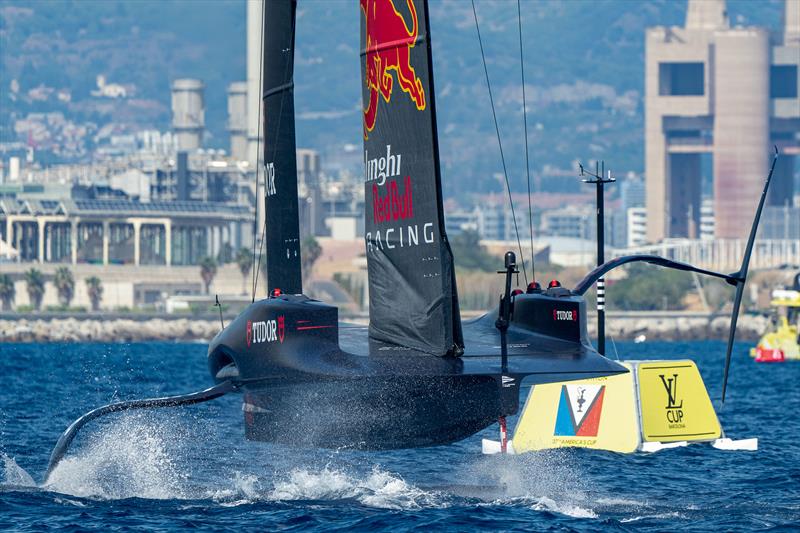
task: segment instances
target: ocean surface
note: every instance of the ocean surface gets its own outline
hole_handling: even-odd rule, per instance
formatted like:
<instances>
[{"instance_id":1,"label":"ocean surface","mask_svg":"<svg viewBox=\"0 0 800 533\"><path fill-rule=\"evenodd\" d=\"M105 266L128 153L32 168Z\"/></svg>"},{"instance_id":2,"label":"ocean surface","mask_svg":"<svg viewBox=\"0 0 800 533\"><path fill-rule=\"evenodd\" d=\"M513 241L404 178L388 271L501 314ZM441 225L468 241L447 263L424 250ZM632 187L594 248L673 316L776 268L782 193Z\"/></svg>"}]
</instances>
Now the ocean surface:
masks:
<instances>
[{"instance_id":1,"label":"ocean surface","mask_svg":"<svg viewBox=\"0 0 800 533\"><path fill-rule=\"evenodd\" d=\"M480 438L498 439L497 425L452 446L384 452L309 450L244 441L240 396L234 394L204 405L114 414L90 423L78 437L68 455L46 482L42 479L52 447L66 426L89 409L117 400L188 392L209 387L205 344L137 344L0 344L0 530L39 530L167 531L185 528L245 531L298 530L515 530L594 531L598 530L713 531L800 530L800 364L756 364L747 356L747 344L736 345L727 403L718 415L731 438L759 437L758 452L719 451L704 443L650 454L625 455L587 450L558 450L515 456L481 456ZM720 342L616 344L621 359L691 358L697 361L713 399L720 397L724 345Z\"/></svg>"}]
</instances>

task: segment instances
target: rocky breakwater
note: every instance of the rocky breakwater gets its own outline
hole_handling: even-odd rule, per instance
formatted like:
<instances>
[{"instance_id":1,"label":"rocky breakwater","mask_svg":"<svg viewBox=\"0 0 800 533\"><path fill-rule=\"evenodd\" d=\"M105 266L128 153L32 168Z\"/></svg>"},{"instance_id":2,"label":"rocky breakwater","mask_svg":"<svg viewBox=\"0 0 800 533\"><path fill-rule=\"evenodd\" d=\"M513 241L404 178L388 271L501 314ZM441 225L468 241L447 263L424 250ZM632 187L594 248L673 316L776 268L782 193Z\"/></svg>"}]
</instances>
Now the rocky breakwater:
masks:
<instances>
[{"instance_id":1,"label":"rocky breakwater","mask_svg":"<svg viewBox=\"0 0 800 533\"><path fill-rule=\"evenodd\" d=\"M188 318L165 319L161 318L152 318L143 320L86 318L68 317L46 319L24 318L12 320L4 319L0 320L0 342L133 342L156 341L209 341L220 329L219 320Z\"/></svg>"},{"instance_id":2,"label":"rocky breakwater","mask_svg":"<svg viewBox=\"0 0 800 533\"><path fill-rule=\"evenodd\" d=\"M606 333L617 340L634 340L643 336L648 340L686 341L701 340L727 340L730 324L730 315L680 315L670 316L662 314L647 316L641 312L628 315L606 315ZM769 318L762 315L741 315L737 323L736 341L757 341L769 328ZM596 331L596 318L591 316L588 323L590 336L594 336Z\"/></svg>"},{"instance_id":3,"label":"rocky breakwater","mask_svg":"<svg viewBox=\"0 0 800 533\"><path fill-rule=\"evenodd\" d=\"M50 317L42 318L33 316L8 318L0 318L0 342L118 342L177 341L190 342L209 341L220 329L219 319L192 317L176 318L172 317L128 318L78 317ZM643 336L648 340L687 340L727 339L730 317L726 315L643 313L608 313L606 319L606 334L618 341L634 340ZM756 341L769 327L769 318L759 315L741 315L737 328L737 341ZM594 337L596 333L596 316L589 316L588 324L590 336Z\"/></svg>"}]
</instances>

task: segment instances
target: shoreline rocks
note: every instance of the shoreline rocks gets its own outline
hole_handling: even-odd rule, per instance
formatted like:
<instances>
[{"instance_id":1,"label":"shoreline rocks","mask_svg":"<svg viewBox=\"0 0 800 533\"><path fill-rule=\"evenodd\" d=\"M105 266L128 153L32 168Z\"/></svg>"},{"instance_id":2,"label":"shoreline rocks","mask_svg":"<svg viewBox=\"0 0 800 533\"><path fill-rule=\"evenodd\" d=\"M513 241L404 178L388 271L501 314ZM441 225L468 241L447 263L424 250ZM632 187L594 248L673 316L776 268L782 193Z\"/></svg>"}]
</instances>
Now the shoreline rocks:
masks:
<instances>
[{"instance_id":1,"label":"shoreline rocks","mask_svg":"<svg viewBox=\"0 0 800 533\"><path fill-rule=\"evenodd\" d=\"M143 342L164 341L168 342L183 341L208 341L216 335L220 328L219 320L212 320L188 318L169 319L155 318L144 320L118 319L105 320L99 319L81 319L71 318L0 320L0 342Z\"/></svg>"},{"instance_id":2,"label":"shoreline rocks","mask_svg":"<svg viewBox=\"0 0 800 533\"><path fill-rule=\"evenodd\" d=\"M219 320L200 318L152 318L141 320L118 318L114 319L65 317L61 318L34 318L0 319L0 342L207 342L215 336L220 328ZM637 314L633 316L614 316L606 318L606 334L617 341L633 340L642 335L648 340L723 340L727 338L730 318L726 316L667 316L661 315L650 317ZM769 318L758 315L742 315L737 324L737 341L756 341L769 327ZM596 329L596 319L590 315L588 324L590 337L594 337Z\"/></svg>"},{"instance_id":3,"label":"shoreline rocks","mask_svg":"<svg viewBox=\"0 0 800 533\"><path fill-rule=\"evenodd\" d=\"M703 316L648 317L636 316L624 317L616 316L606 319L606 334L617 340L633 340L643 334L647 340L660 340L669 341L684 340L688 341L703 340L727 340L730 324L730 316ZM741 315L737 323L736 341L756 342L769 328L770 321L768 317L761 315ZM596 320L590 316L588 327L590 338L596 334Z\"/></svg>"}]
</instances>

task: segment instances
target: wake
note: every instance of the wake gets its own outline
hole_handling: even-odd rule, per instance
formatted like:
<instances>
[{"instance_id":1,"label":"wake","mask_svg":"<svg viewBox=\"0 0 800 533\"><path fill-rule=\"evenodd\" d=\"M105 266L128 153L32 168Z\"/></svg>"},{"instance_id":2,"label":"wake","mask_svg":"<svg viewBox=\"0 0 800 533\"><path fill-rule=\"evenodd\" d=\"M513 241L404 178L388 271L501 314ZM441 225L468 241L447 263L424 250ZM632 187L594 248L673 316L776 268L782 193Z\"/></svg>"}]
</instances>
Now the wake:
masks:
<instances>
[{"instance_id":1,"label":"wake","mask_svg":"<svg viewBox=\"0 0 800 533\"><path fill-rule=\"evenodd\" d=\"M394 510L443 509L454 507L504 506L557 514L577 519L597 519L600 512L613 511L610 502L601 502L581 490L582 477L573 472L567 456L559 452L510 457L476 457L474 461L458 466L447 477L456 483L438 487L415 484L379 465L372 465L369 471L335 460L322 467L309 467L284 454L274 455L289 464L284 471L254 474L232 466L203 481L192 472L206 459L188 451L181 443L194 440L176 420L151 420L144 416L128 416L91 434L77 452L61 461L41 485L11 457L3 454L3 477L0 481L0 492L32 490L98 501L137 498L156 500L192 500L226 507L271 502L280 502L302 506L330 503ZM623 502L629 512L640 506L632 502ZM227 458L212 459L217 466ZM269 460L265 454L259 461Z\"/></svg>"}]
</instances>

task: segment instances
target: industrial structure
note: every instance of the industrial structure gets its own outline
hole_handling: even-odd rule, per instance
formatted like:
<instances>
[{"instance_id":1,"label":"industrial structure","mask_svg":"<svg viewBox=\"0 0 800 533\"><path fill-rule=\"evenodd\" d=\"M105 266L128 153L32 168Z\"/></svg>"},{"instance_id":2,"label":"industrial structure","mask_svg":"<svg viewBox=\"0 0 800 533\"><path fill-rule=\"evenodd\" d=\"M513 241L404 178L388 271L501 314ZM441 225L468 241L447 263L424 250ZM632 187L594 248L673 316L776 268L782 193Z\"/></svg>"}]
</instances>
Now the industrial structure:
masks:
<instances>
[{"instance_id":1,"label":"industrial structure","mask_svg":"<svg viewBox=\"0 0 800 533\"><path fill-rule=\"evenodd\" d=\"M202 139L205 127L204 82L194 79L175 79L172 84L172 128L177 138L178 149L190 151L196 150L202 146Z\"/></svg>"},{"instance_id":2,"label":"industrial structure","mask_svg":"<svg viewBox=\"0 0 800 533\"><path fill-rule=\"evenodd\" d=\"M263 18L262 13L263 5L261 1L247 1L246 16L246 53L247 57L246 64L247 104L247 160L254 169L261 157L258 150L261 135L260 112L262 100L261 87L261 55L263 24Z\"/></svg>"},{"instance_id":3,"label":"industrial structure","mask_svg":"<svg viewBox=\"0 0 800 533\"><path fill-rule=\"evenodd\" d=\"M233 160L238 161L247 161L247 86L246 82L233 82L228 87L228 120L227 127L230 137L230 155Z\"/></svg>"},{"instance_id":4,"label":"industrial structure","mask_svg":"<svg viewBox=\"0 0 800 533\"><path fill-rule=\"evenodd\" d=\"M744 238L770 161L770 149L774 143L781 151L769 200L769 206L793 206L795 157L800 154L800 99L798 95L800 55L800 0L785 0L783 31L773 33L768 28L732 26L728 17L725 0L689 0L685 27L656 27L648 29L646 35L645 116L645 163L649 241L656 242L666 238L700 238L703 169L713 168L713 206L716 238Z\"/></svg>"}]
</instances>

